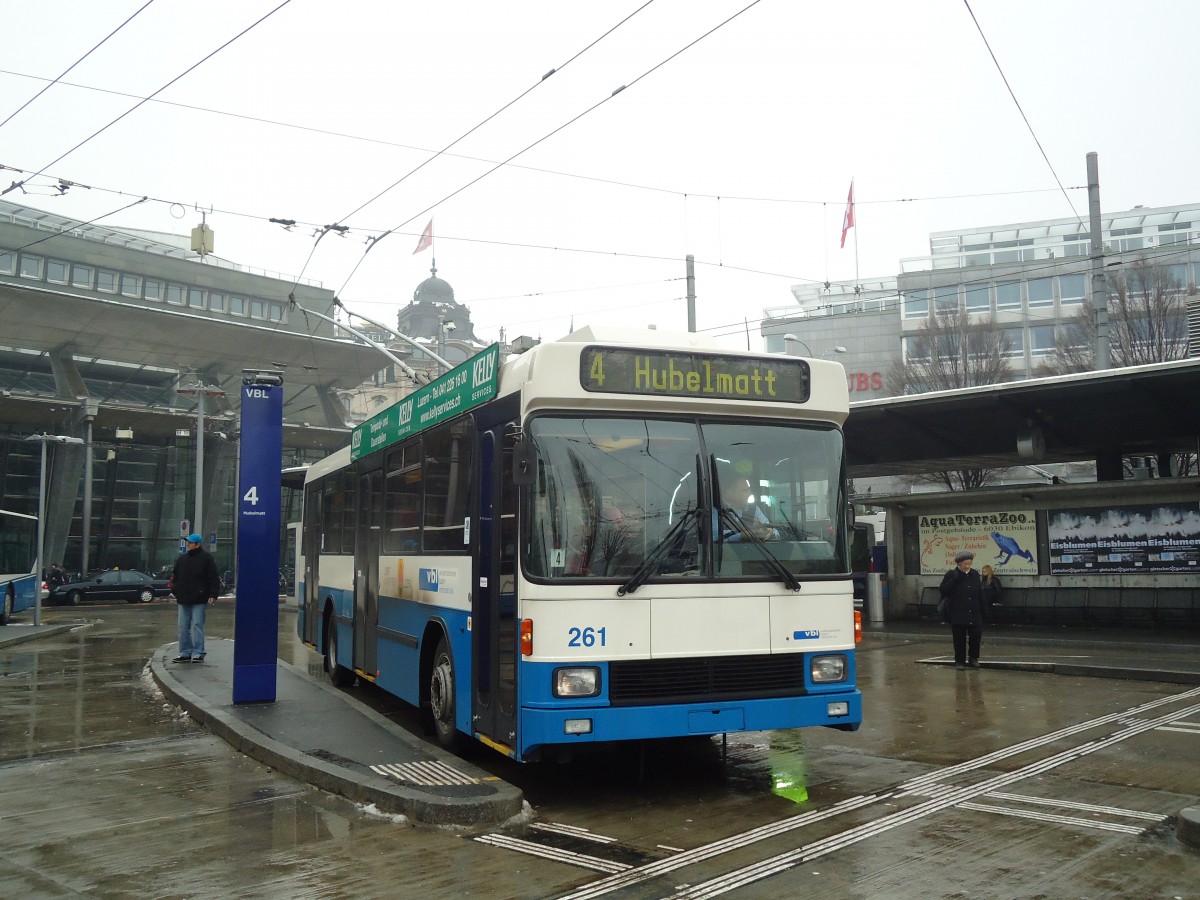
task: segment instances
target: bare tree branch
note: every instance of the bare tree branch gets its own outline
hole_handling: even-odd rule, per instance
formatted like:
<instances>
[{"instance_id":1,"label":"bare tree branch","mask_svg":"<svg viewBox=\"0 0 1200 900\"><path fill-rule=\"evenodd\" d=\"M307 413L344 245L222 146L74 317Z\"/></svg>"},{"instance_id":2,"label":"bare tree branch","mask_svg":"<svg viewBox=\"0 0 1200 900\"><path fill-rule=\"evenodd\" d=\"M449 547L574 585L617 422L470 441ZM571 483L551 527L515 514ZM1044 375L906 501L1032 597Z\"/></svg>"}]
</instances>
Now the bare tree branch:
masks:
<instances>
[{"instance_id":1,"label":"bare tree branch","mask_svg":"<svg viewBox=\"0 0 1200 900\"><path fill-rule=\"evenodd\" d=\"M1011 379L1013 372L1008 360L1013 342L992 316L974 319L959 305L952 309L933 310L929 319L906 344L906 358L894 364L891 371L892 383L899 386L901 393L908 394L1000 383ZM998 474L992 469L964 469L943 471L913 478L913 483L935 483L952 491L981 487L996 480Z\"/></svg>"}]
</instances>

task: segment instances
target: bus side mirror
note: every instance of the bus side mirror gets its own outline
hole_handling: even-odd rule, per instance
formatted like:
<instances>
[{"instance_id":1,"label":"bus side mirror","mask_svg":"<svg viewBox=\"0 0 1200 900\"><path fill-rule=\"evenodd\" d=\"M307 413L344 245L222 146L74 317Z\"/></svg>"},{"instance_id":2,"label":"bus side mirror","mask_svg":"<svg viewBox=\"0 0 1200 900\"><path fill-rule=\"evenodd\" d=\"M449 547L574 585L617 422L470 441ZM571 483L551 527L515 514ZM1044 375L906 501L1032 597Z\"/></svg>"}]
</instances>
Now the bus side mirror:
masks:
<instances>
[{"instance_id":1,"label":"bus side mirror","mask_svg":"<svg viewBox=\"0 0 1200 900\"><path fill-rule=\"evenodd\" d=\"M537 455L536 448L530 440L521 440L514 445L513 458L513 484L520 487L532 485L536 482L537 464Z\"/></svg>"}]
</instances>

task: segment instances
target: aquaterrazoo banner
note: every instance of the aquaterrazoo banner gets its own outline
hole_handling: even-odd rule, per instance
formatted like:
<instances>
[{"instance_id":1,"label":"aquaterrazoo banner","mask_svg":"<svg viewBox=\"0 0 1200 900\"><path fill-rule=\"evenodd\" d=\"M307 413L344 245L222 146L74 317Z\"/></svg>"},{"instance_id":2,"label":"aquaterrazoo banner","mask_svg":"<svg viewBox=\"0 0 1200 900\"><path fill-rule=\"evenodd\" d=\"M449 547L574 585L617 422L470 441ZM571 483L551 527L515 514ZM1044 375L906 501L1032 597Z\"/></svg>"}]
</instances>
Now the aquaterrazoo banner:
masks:
<instances>
[{"instance_id":1,"label":"aquaterrazoo banner","mask_svg":"<svg viewBox=\"0 0 1200 900\"><path fill-rule=\"evenodd\" d=\"M964 513L941 515L932 514L919 516L921 575L939 575L954 567L954 557L961 551L966 550L975 553L974 568L981 569L983 565L991 565L997 574L1037 575L1036 514L1031 510L1011 510L1005 511Z\"/></svg>"}]
</instances>

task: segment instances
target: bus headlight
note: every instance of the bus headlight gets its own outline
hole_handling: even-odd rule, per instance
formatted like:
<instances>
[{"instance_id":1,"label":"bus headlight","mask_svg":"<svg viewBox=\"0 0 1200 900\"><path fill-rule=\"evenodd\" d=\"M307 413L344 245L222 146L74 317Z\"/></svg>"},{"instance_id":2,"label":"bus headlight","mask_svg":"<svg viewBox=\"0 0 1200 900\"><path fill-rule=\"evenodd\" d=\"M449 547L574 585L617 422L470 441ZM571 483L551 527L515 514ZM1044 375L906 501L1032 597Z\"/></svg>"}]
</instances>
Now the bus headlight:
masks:
<instances>
[{"instance_id":1,"label":"bus headlight","mask_svg":"<svg viewBox=\"0 0 1200 900\"><path fill-rule=\"evenodd\" d=\"M810 676L813 683L828 683L845 681L847 676L847 659L844 654L815 656L810 659Z\"/></svg>"},{"instance_id":2,"label":"bus headlight","mask_svg":"<svg viewBox=\"0 0 1200 900\"><path fill-rule=\"evenodd\" d=\"M553 692L556 697L589 697L598 695L600 691L600 676L599 669L595 667L573 667L555 669L553 677Z\"/></svg>"}]
</instances>

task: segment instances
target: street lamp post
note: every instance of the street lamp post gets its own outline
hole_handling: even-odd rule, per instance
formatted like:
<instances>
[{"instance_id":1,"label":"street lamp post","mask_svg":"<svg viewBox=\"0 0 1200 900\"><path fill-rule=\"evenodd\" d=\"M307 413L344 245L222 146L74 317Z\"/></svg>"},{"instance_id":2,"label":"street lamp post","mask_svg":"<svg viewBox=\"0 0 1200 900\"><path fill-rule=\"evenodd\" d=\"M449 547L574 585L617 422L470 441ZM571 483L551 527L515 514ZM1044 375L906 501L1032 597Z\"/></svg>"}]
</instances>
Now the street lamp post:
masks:
<instances>
[{"instance_id":1,"label":"street lamp post","mask_svg":"<svg viewBox=\"0 0 1200 900\"><path fill-rule=\"evenodd\" d=\"M814 357L815 355L805 342L793 334L784 334L785 350L788 344L795 343L800 344L805 350L810 358ZM846 347L839 345L835 345L830 350L820 355L823 356L828 353L841 354L848 352Z\"/></svg>"},{"instance_id":2,"label":"street lamp post","mask_svg":"<svg viewBox=\"0 0 1200 900\"><path fill-rule=\"evenodd\" d=\"M197 398L197 436L194 523L194 530L203 537L203 485L204 463L204 428L205 398L210 396L215 397L225 397L227 392L218 388L208 387L199 382L190 387L176 389L179 394L190 395L194 394Z\"/></svg>"},{"instance_id":3,"label":"street lamp post","mask_svg":"<svg viewBox=\"0 0 1200 900\"><path fill-rule=\"evenodd\" d=\"M45 548L47 469L47 443L52 442L63 444L85 444L82 439L74 437L41 433L30 436L25 440L41 442L41 450L39 489L38 537L37 556L37 581L35 593L34 618L34 626L41 626L41 593L42 573L45 568L44 554Z\"/></svg>"}]
</instances>

